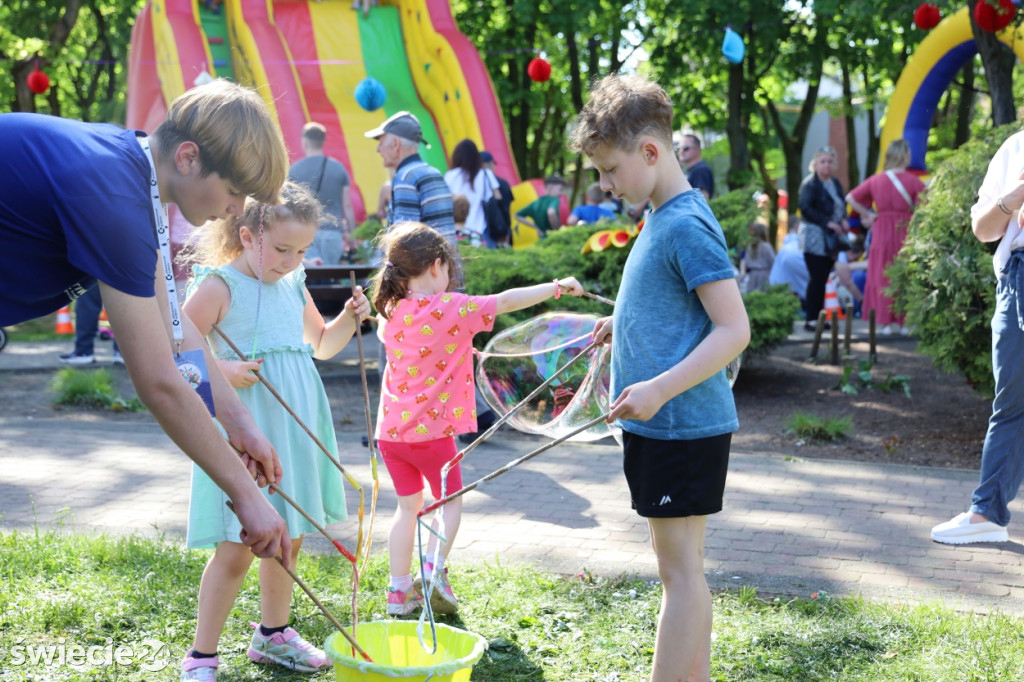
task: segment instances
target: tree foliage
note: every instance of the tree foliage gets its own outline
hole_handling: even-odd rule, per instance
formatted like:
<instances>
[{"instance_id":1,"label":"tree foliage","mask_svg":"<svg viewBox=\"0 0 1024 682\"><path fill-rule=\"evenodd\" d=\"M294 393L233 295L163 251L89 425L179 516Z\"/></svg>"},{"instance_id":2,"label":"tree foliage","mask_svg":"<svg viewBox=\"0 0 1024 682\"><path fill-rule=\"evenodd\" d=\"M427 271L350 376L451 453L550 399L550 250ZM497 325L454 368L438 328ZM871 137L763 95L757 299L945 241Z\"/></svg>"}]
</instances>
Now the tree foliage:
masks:
<instances>
[{"instance_id":1,"label":"tree foliage","mask_svg":"<svg viewBox=\"0 0 1024 682\"><path fill-rule=\"evenodd\" d=\"M983 133L961 147L937 168L929 187L909 226L907 239L894 263L886 272L897 309L906 313L908 325L913 327L918 338L918 350L931 357L937 367L945 371L962 373L970 385L983 394L991 394L994 387L989 349L991 336L989 324L994 310L996 281L991 258L996 243L984 244L975 239L971 229L970 209L977 199L977 193L992 157L1008 136L1020 130L1020 125L1015 123Z\"/></svg>"},{"instance_id":2,"label":"tree foliage","mask_svg":"<svg viewBox=\"0 0 1024 682\"><path fill-rule=\"evenodd\" d=\"M9 74L8 78L0 79L0 111L38 111L88 121L106 121L123 123L125 110L125 89L131 28L145 0L6 0L0 4L0 63ZM49 75L51 87L45 94L36 96L28 89L26 79L37 66Z\"/></svg>"}]
</instances>

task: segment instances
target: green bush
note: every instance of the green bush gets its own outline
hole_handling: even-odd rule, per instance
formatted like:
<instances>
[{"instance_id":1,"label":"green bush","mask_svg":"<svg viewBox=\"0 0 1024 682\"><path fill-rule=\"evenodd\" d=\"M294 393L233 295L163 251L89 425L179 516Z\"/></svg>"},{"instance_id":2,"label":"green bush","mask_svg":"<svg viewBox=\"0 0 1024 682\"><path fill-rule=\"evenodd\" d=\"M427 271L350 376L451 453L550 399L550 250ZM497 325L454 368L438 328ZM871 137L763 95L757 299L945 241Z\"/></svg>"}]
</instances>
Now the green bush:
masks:
<instances>
[{"instance_id":1,"label":"green bush","mask_svg":"<svg viewBox=\"0 0 1024 682\"><path fill-rule=\"evenodd\" d=\"M55 394L54 403L58 405L66 405L109 410L118 412L125 411L138 412L146 409L136 396L127 400L120 396L114 386L110 373L104 369L88 371L66 368L59 371L51 383L50 390Z\"/></svg>"},{"instance_id":2,"label":"green bush","mask_svg":"<svg viewBox=\"0 0 1024 682\"><path fill-rule=\"evenodd\" d=\"M594 232L616 226L608 223L595 226L564 227L526 249L508 249L490 250L482 247L460 246L467 293L478 295L497 293L511 288L529 286L562 277L576 276L586 291L614 300L617 296L624 264L633 244L632 240L624 248L610 247L600 252L580 253L584 243ZM768 292L753 292L744 298L751 327L751 342L747 352L763 356L784 340L792 331L793 321L800 304L784 285L771 288ZM562 297L556 302L552 298L539 305L498 316L493 334L545 312L560 310L609 316L612 312L611 306L586 298ZM477 344L481 347L491 335L479 335Z\"/></svg>"},{"instance_id":3,"label":"green bush","mask_svg":"<svg viewBox=\"0 0 1024 682\"><path fill-rule=\"evenodd\" d=\"M772 349L780 344L792 333L794 320L800 309L799 299L793 295L788 285L773 285L766 291L753 291L743 297L750 325L751 341L745 352L746 357L767 356Z\"/></svg>"},{"instance_id":4,"label":"green bush","mask_svg":"<svg viewBox=\"0 0 1024 682\"><path fill-rule=\"evenodd\" d=\"M909 226L907 240L893 264L887 271L896 309L907 314L907 325L913 327L918 338L918 349L944 371L962 373L970 385L981 393L991 395L994 388L989 348L991 339L990 322L994 310L995 280L991 257L996 243L984 244L976 239L971 230L970 212L992 156L1007 137L1020 129L1020 123L1014 123L989 132L964 145L937 167L928 189Z\"/></svg>"},{"instance_id":5,"label":"green bush","mask_svg":"<svg viewBox=\"0 0 1024 682\"><path fill-rule=\"evenodd\" d=\"M711 199L709 203L713 213L722 227L731 254L735 259L737 248L749 242L749 226L760 219L760 211L753 197L755 191L754 187L743 187Z\"/></svg>"}]
</instances>

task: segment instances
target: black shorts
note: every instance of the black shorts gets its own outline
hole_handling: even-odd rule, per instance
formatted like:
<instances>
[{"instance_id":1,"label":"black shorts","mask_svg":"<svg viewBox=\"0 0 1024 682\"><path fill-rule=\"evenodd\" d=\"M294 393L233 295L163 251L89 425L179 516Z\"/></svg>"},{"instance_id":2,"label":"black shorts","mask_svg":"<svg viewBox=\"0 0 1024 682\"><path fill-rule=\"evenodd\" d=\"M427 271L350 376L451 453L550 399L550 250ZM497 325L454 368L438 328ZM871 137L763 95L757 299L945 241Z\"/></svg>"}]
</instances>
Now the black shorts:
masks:
<instances>
[{"instance_id":1,"label":"black shorts","mask_svg":"<svg viewBox=\"0 0 1024 682\"><path fill-rule=\"evenodd\" d=\"M731 442L731 433L694 440L658 440L623 431L624 471L630 491L632 507L643 517L669 518L707 515L721 511Z\"/></svg>"}]
</instances>

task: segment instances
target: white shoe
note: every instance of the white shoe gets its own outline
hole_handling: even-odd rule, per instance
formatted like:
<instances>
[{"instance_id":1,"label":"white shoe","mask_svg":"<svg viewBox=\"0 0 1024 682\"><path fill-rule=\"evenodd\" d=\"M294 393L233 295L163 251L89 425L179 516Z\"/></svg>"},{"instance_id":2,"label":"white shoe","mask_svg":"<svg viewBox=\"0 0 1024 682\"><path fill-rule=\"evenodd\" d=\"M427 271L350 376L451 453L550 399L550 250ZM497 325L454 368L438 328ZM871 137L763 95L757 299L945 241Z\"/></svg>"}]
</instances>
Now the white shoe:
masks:
<instances>
[{"instance_id":1,"label":"white shoe","mask_svg":"<svg viewBox=\"0 0 1024 682\"><path fill-rule=\"evenodd\" d=\"M892 329L890 325L885 325L879 329L878 334L884 336L888 336L892 334Z\"/></svg>"},{"instance_id":2,"label":"white shoe","mask_svg":"<svg viewBox=\"0 0 1024 682\"><path fill-rule=\"evenodd\" d=\"M986 542L1005 542L1009 541L1007 528L989 521L970 523L971 512L966 512L958 515L949 521L934 526L931 531L932 540L940 543L957 545L964 544Z\"/></svg>"},{"instance_id":3,"label":"white shoe","mask_svg":"<svg viewBox=\"0 0 1024 682\"><path fill-rule=\"evenodd\" d=\"M95 358L94 354L77 354L74 352L71 353L60 355L59 360L65 364L80 365L91 364L95 362Z\"/></svg>"},{"instance_id":4,"label":"white shoe","mask_svg":"<svg viewBox=\"0 0 1024 682\"><path fill-rule=\"evenodd\" d=\"M113 364L117 364L124 365L125 363L122 355L118 350L113 351L112 362Z\"/></svg>"},{"instance_id":5,"label":"white shoe","mask_svg":"<svg viewBox=\"0 0 1024 682\"><path fill-rule=\"evenodd\" d=\"M899 333L903 336L909 336L912 334L912 330L908 327L904 326L902 326L899 331Z\"/></svg>"}]
</instances>

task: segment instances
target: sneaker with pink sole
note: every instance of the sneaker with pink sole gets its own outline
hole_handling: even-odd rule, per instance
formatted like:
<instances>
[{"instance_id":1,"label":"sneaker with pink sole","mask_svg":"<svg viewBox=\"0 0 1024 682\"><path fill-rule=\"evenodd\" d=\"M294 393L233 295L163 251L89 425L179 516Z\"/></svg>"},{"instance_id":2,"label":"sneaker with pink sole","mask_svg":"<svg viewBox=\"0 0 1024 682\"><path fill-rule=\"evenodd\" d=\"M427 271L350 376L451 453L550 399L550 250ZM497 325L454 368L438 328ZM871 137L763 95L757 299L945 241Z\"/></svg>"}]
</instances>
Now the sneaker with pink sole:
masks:
<instances>
[{"instance_id":1,"label":"sneaker with pink sole","mask_svg":"<svg viewBox=\"0 0 1024 682\"><path fill-rule=\"evenodd\" d=\"M393 616L404 616L412 613L422 606L423 600L423 596L421 592L415 585L407 591L403 591L389 585L388 590L386 613Z\"/></svg>"},{"instance_id":2,"label":"sneaker with pink sole","mask_svg":"<svg viewBox=\"0 0 1024 682\"><path fill-rule=\"evenodd\" d=\"M448 577L448 570L446 566L442 573L434 573L432 563L426 562L424 566L424 577L415 579L414 587L424 593L430 590L430 602L431 608L435 613L446 615L458 613L459 602L452 589ZM434 581L431 589L431 581Z\"/></svg>"},{"instance_id":3,"label":"sneaker with pink sole","mask_svg":"<svg viewBox=\"0 0 1024 682\"><path fill-rule=\"evenodd\" d=\"M257 624L253 624L255 631L247 655L255 662L263 664L273 663L289 669L301 672L316 672L332 665L332 660L327 657L323 651L317 648L304 639L293 629L289 627L282 632L277 632L265 637Z\"/></svg>"},{"instance_id":4,"label":"sneaker with pink sole","mask_svg":"<svg viewBox=\"0 0 1024 682\"><path fill-rule=\"evenodd\" d=\"M180 678L180 682L215 682L216 678L216 672L219 665L219 660L217 656L210 658L195 658L188 656L183 660Z\"/></svg>"}]
</instances>

